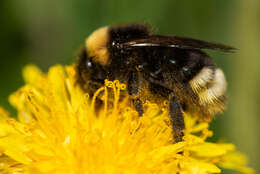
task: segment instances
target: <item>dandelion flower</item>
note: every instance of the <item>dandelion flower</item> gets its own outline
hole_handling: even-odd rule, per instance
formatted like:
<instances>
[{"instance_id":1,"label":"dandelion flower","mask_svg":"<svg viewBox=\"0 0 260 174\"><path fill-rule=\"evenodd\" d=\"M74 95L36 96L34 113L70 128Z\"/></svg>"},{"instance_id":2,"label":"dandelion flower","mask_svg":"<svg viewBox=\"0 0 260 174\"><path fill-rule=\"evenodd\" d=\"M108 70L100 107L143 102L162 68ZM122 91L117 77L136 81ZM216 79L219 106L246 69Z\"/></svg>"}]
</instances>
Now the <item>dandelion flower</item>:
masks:
<instances>
[{"instance_id":1,"label":"dandelion flower","mask_svg":"<svg viewBox=\"0 0 260 174\"><path fill-rule=\"evenodd\" d=\"M43 74L37 67L30 65L24 68L23 74L26 84L10 96L9 101L17 110L17 119L11 118L4 109L0 108L0 173L7 174L89 174L107 173L112 174L156 173L200 174L221 173L220 167L233 169L245 173L253 173L253 170L247 167L246 157L235 151L235 146L231 144L206 142L206 138L212 135L208 123L200 123L192 117L185 115L185 121L186 127L184 141L173 144L171 127L169 121L167 110L147 101L145 105L145 113L141 118L130 106L128 101L120 98L120 92L125 90L125 85L118 82L106 82L105 86L98 90L93 98L84 93L76 83L74 66L63 67L58 65L50 68L47 74ZM96 96L100 93L105 94L103 98L105 105L97 114L95 108ZM113 107L108 106L108 93L113 93Z\"/></svg>"}]
</instances>

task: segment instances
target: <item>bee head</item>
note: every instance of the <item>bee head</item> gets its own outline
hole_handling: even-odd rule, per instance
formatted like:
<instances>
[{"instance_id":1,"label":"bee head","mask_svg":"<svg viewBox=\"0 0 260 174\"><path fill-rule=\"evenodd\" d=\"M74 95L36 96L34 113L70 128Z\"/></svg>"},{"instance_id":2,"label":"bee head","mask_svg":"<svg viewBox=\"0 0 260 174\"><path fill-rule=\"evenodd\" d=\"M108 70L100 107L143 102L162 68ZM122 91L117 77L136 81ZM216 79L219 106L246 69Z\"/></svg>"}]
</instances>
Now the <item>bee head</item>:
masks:
<instances>
[{"instance_id":1,"label":"bee head","mask_svg":"<svg viewBox=\"0 0 260 174\"><path fill-rule=\"evenodd\" d=\"M104 69L102 65L100 63L96 62L95 63L95 59L93 56L89 56L89 55L85 48L82 48L79 53L79 58L78 63L76 68L77 70L78 79L79 83L84 87L89 85L87 84L90 82L104 83L103 82L106 77L106 74Z\"/></svg>"}]
</instances>

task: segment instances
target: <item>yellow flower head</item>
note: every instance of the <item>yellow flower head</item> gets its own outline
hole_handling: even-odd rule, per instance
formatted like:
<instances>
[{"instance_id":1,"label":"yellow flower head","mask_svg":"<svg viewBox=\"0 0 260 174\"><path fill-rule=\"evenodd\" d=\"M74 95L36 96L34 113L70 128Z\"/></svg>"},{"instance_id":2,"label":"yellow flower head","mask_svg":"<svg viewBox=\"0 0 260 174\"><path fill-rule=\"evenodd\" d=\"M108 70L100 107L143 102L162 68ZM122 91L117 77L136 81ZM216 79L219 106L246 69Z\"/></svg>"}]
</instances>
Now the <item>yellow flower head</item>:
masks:
<instances>
[{"instance_id":1,"label":"yellow flower head","mask_svg":"<svg viewBox=\"0 0 260 174\"><path fill-rule=\"evenodd\" d=\"M8 116L7 112L0 108L0 173L7 174L95 174L106 173L110 174L159 173L198 174L221 173L219 166L237 170L243 173L253 173L252 169L246 167L247 163L245 157L236 151L232 144L221 144L206 142L206 138L212 135L207 123L199 123L192 117L185 115L185 121L186 127L184 141L173 144L171 127L169 123L167 109L160 108L155 104L145 102L145 114L141 118L130 106L127 99L120 97L120 92L125 90L125 86L117 81L113 82L106 81L105 86L98 90L93 98L84 93L76 83L74 66L53 66L47 74L43 74L37 67L30 65L25 68L23 72L26 85L10 96L10 102L17 110L17 119ZM95 111L96 96L102 93L104 105L99 112ZM108 101L109 96L113 96L113 101Z\"/></svg>"}]
</instances>

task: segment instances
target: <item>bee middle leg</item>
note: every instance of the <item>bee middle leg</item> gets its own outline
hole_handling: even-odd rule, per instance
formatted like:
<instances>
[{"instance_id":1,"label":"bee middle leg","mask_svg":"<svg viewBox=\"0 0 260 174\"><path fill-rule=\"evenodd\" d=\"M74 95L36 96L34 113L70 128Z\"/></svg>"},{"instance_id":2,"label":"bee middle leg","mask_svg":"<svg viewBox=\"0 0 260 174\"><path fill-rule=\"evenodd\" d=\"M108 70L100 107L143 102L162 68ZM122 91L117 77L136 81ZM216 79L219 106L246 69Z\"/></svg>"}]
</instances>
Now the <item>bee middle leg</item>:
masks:
<instances>
[{"instance_id":1,"label":"bee middle leg","mask_svg":"<svg viewBox=\"0 0 260 174\"><path fill-rule=\"evenodd\" d=\"M142 101L139 97L139 95L141 87L140 82L140 78L137 72L132 72L129 79L128 80L128 90L131 97L131 99L136 111L137 111L139 116L142 116L144 112L143 107Z\"/></svg>"},{"instance_id":2,"label":"bee middle leg","mask_svg":"<svg viewBox=\"0 0 260 174\"><path fill-rule=\"evenodd\" d=\"M169 113L172 124L172 126L174 133L174 139L175 143L183 141L184 132L184 128L185 128L183 115L181 109L181 105L177 97L173 95L170 95L169 102Z\"/></svg>"}]
</instances>

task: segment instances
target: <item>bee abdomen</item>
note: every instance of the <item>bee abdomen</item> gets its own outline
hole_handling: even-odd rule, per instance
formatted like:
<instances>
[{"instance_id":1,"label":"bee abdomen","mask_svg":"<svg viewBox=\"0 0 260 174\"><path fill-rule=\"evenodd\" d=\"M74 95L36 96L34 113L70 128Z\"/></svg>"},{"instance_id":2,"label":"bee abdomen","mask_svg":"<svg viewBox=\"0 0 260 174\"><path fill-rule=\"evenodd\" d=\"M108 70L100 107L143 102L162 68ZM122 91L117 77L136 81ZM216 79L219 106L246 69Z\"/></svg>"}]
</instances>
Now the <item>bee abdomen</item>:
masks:
<instances>
[{"instance_id":1,"label":"bee abdomen","mask_svg":"<svg viewBox=\"0 0 260 174\"><path fill-rule=\"evenodd\" d=\"M221 96L225 95L227 86L226 80L223 71L220 69L216 69L214 74L214 78L210 82L208 85L208 88L205 89L207 90L199 91L198 96L199 94L200 104L209 103L215 103Z\"/></svg>"},{"instance_id":2,"label":"bee abdomen","mask_svg":"<svg viewBox=\"0 0 260 174\"><path fill-rule=\"evenodd\" d=\"M198 93L207 87L209 83L211 83L213 81L215 74L215 67L205 67L201 69L196 76L195 75L191 81L190 80L190 85L193 91L197 93Z\"/></svg>"},{"instance_id":3,"label":"bee abdomen","mask_svg":"<svg viewBox=\"0 0 260 174\"><path fill-rule=\"evenodd\" d=\"M227 85L225 77L223 71L220 69L212 69L208 67L204 67L190 82L190 84L192 89L198 97L198 104L200 108L200 114L204 117L211 117L217 113L222 112L224 111L226 104L226 91Z\"/></svg>"}]
</instances>

